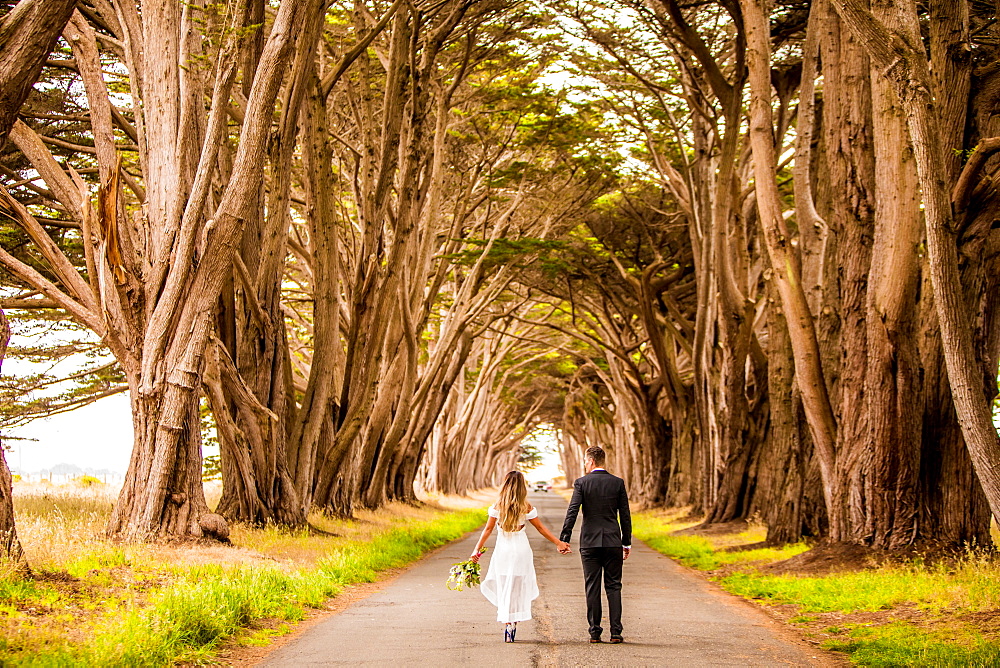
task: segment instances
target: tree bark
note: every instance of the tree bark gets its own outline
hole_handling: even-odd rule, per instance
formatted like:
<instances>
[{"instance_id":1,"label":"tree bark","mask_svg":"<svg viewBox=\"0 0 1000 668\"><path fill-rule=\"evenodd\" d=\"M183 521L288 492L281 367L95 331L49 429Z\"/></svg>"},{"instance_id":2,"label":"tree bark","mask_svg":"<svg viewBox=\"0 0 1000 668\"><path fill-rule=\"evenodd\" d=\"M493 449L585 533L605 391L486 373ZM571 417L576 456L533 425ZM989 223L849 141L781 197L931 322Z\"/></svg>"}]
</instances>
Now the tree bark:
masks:
<instances>
[{"instance_id":1,"label":"tree bark","mask_svg":"<svg viewBox=\"0 0 1000 668\"><path fill-rule=\"evenodd\" d=\"M213 401L213 409L229 411L236 428L219 433L223 451L223 494L217 511L228 518L255 524L271 522L289 526L304 526L309 508L309 491L295 484L294 474L297 452L294 427L299 417L291 384L290 355L280 295L286 266L294 153L300 137L310 130L302 121L310 117L303 107L307 97L318 95L319 81L315 74L317 55L316 46L325 23L325 14L312 7L296 40L294 62L280 98L281 111L274 140L269 147L269 187L265 206L263 189L259 194L259 209L245 222L241 247L235 257L234 272L236 289L223 311L234 314L233 339L228 355L220 355L219 360L233 359L223 370L233 372L218 386L223 400ZM255 68L264 46L262 40L247 58L245 67ZM249 463L251 468L226 466L230 454ZM257 23L257 14L263 15L263 3L255 3L247 20ZM337 290L337 281L321 274L323 290ZM313 323L314 331L322 336L328 329L326 320ZM328 370L321 366L312 370L321 376ZM228 440L228 435L241 438L239 444ZM314 268L319 254L313 252ZM335 322L331 334L338 334ZM302 143L313 141L312 135Z\"/></svg>"},{"instance_id":2,"label":"tree bark","mask_svg":"<svg viewBox=\"0 0 1000 668\"><path fill-rule=\"evenodd\" d=\"M757 203L775 281L788 326L795 364L796 376L823 478L824 494L833 534L840 534L835 511L841 497L837 481L836 425L822 367L814 321L803 289L799 264L792 251L791 240L781 214L781 205L775 174L777 164L774 145L771 102L770 45L767 8L771 5L765 0L743 0L742 5L747 35L747 58L751 91L750 116L750 138L753 154Z\"/></svg>"},{"instance_id":3,"label":"tree bark","mask_svg":"<svg viewBox=\"0 0 1000 668\"><path fill-rule=\"evenodd\" d=\"M867 354L864 388L867 438L856 446L869 453L871 469L862 471L863 480L845 481L851 503L852 524L850 531L853 541L885 549L896 549L912 543L917 535L919 448L921 433L921 375L916 322L920 261L917 254L922 224L916 172L902 111L893 89L873 76L872 87L876 169L879 177L876 183L875 232L871 254L872 260L866 300Z\"/></svg>"},{"instance_id":4,"label":"tree bark","mask_svg":"<svg viewBox=\"0 0 1000 668\"><path fill-rule=\"evenodd\" d=\"M973 84L973 59L970 47L969 3L937 0L930 3L930 48L935 99L941 105L942 137L948 158L948 180L961 194L954 201L955 212L968 232L960 240L961 276L967 306L976 310L977 354L985 376L995 367L998 353L991 320L997 316L996 288L988 286L997 274L995 251L986 240L994 235L982 231L994 220L997 204L995 195L978 196L973 207L971 193L979 170L974 165L979 147L964 165L962 157L966 148L979 139L997 136L1000 126L993 118L994 101L984 99L996 75L986 72ZM921 461L921 496L920 537L952 545L991 545L989 506L978 480L956 416L944 363L932 287L925 273L921 304L921 350L924 375L923 437Z\"/></svg>"},{"instance_id":5,"label":"tree bark","mask_svg":"<svg viewBox=\"0 0 1000 668\"><path fill-rule=\"evenodd\" d=\"M0 561L13 562L18 565L18 569L30 574L17 534L12 495L12 477L6 461L4 445L0 437ZM5 357L11 333L8 319L0 307L0 371Z\"/></svg>"},{"instance_id":6,"label":"tree bark","mask_svg":"<svg viewBox=\"0 0 1000 668\"><path fill-rule=\"evenodd\" d=\"M894 88L906 113L910 136L915 155L925 213L929 267L945 362L959 423L978 476L994 516L1000 516L1000 439L992 422L991 398L996 392L995 370L983 378L974 350L971 325L964 301L958 266L957 236L946 172L947 163L932 82L920 32L915 3L910 0L891 0L885 4L902 20L890 29L861 3L853 0L839 0L835 6L847 25L869 49L873 62Z\"/></svg>"},{"instance_id":7,"label":"tree bark","mask_svg":"<svg viewBox=\"0 0 1000 668\"><path fill-rule=\"evenodd\" d=\"M141 20L147 38L163 45L133 64L133 75L141 74L149 153L143 170L149 186L146 213L153 227L164 221L163 235L152 237L152 257L173 260L153 269L146 287L155 295L145 329L141 368L129 373L136 441L126 481L108 526L109 534L129 539L147 539L158 536L199 536L207 534L224 539L229 532L221 518L207 512L201 484L201 448L198 418L198 393L218 295L231 271L245 221L252 215L275 99L289 64L292 40L301 30L304 13L317 8L299 3L280 4L255 76L230 177L211 223L203 229L204 243L200 264L191 264L204 194L214 170L196 164L197 128L184 121L192 98L177 96L181 83L200 101L197 72L178 69L178 55L191 47L179 37L181 21L174 3L155 0L143 5ZM217 121L229 91L224 81L217 85L201 159L215 162Z\"/></svg>"},{"instance_id":8,"label":"tree bark","mask_svg":"<svg viewBox=\"0 0 1000 668\"><path fill-rule=\"evenodd\" d=\"M757 508L768 528L766 543L778 545L799 541L806 532L804 497L806 493L806 471L811 458L811 450L807 435L800 429L801 401L795 383L794 362L786 325L779 309L771 308L768 315L768 349L769 419L768 434L760 461L758 483L764 491L758 497Z\"/></svg>"}]
</instances>

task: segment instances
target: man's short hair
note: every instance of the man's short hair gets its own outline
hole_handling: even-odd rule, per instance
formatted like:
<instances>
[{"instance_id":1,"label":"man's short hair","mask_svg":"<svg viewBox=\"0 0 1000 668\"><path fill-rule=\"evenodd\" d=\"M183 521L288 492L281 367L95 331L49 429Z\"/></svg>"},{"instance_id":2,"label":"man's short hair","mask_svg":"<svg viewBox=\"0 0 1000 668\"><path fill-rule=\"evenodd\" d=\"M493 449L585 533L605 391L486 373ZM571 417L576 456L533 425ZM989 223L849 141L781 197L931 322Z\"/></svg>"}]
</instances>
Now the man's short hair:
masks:
<instances>
[{"instance_id":1,"label":"man's short hair","mask_svg":"<svg viewBox=\"0 0 1000 668\"><path fill-rule=\"evenodd\" d=\"M599 446L590 446L586 451L585 455L587 459L591 459L598 468L604 466L606 459L606 452Z\"/></svg>"}]
</instances>

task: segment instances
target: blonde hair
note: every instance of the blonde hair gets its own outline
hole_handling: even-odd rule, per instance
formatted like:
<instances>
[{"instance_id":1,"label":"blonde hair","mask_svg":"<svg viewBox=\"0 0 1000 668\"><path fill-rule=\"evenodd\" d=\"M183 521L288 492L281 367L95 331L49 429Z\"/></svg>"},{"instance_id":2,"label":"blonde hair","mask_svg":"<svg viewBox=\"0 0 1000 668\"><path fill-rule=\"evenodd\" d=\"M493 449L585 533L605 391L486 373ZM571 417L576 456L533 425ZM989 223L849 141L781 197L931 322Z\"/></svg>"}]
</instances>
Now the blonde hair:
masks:
<instances>
[{"instance_id":1,"label":"blonde hair","mask_svg":"<svg viewBox=\"0 0 1000 668\"><path fill-rule=\"evenodd\" d=\"M523 474L518 471L512 471L507 474L501 487L498 500L495 507L498 514L498 523L501 529L506 532L513 532L518 531L522 523L521 517L528 512L527 489Z\"/></svg>"}]
</instances>

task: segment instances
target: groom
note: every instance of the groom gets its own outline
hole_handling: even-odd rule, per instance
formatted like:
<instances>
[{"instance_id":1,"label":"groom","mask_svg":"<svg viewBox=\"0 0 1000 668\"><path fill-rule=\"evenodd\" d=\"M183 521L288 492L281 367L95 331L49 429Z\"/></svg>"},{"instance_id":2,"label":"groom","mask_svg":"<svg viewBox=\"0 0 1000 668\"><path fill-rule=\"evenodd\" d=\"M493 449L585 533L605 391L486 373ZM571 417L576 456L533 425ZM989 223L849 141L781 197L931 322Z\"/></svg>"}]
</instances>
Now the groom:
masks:
<instances>
[{"instance_id":1,"label":"groom","mask_svg":"<svg viewBox=\"0 0 1000 668\"><path fill-rule=\"evenodd\" d=\"M585 465L588 474L576 480L560 538L564 542L569 542L581 505L584 513L580 542L580 551L584 572L590 639L593 644L601 642L602 603L600 589L602 574L608 601L611 636L611 643L623 643L621 616L621 585L623 561L629 557L631 546L631 521L627 494L623 480L607 472L604 468L606 456L604 450L596 445L586 450Z\"/></svg>"}]
</instances>

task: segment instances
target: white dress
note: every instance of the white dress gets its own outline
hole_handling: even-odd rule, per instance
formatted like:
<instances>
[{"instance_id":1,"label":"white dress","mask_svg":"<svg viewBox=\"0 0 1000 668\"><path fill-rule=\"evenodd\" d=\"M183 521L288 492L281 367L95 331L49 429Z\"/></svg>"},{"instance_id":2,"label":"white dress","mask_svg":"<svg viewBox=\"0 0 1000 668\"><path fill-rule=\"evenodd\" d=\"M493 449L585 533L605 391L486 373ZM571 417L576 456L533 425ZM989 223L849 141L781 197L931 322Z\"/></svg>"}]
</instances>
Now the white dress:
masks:
<instances>
[{"instance_id":1,"label":"white dress","mask_svg":"<svg viewBox=\"0 0 1000 668\"><path fill-rule=\"evenodd\" d=\"M495 547L489 563L488 571L480 586L482 593L497 609L497 621L507 623L523 621L531 619L531 603L539 594L533 560L533 554L525 530L526 522L537 517L537 509L533 509L522 517L523 522L519 531L507 532L499 529ZM488 511L490 517L499 518L498 512L492 505Z\"/></svg>"}]
</instances>

